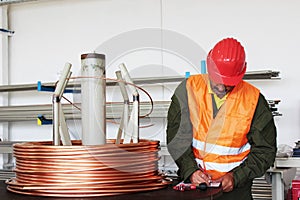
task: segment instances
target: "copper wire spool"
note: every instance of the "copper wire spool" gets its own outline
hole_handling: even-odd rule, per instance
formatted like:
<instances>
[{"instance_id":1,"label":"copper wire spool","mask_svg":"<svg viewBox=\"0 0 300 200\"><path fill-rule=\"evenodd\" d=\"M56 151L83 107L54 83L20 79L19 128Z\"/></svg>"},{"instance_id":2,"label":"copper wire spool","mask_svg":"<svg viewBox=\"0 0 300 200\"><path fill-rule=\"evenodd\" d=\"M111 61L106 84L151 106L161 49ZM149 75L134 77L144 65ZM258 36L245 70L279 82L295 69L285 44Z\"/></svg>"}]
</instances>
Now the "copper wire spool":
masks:
<instances>
[{"instance_id":1,"label":"copper wire spool","mask_svg":"<svg viewBox=\"0 0 300 200\"><path fill-rule=\"evenodd\" d=\"M161 189L167 187L170 182L165 180L158 172L158 159L159 141L140 140L140 143L120 144L116 145L114 140L108 140L106 145L83 146L80 141L72 141L73 146L53 146L52 142L38 142L18 143L13 146L16 163L15 171L16 177L6 181L7 189L12 192L22 194L40 196L65 197L89 197L119 195L129 193Z\"/></svg>"}]
</instances>

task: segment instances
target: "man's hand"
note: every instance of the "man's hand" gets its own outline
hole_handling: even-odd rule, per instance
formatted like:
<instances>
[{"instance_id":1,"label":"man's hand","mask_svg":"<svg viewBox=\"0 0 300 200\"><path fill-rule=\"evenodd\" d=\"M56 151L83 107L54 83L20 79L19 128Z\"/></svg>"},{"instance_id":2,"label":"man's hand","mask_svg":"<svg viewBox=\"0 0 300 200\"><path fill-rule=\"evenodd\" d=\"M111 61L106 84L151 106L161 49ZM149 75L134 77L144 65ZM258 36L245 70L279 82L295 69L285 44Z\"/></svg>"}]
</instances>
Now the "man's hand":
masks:
<instances>
[{"instance_id":1,"label":"man's hand","mask_svg":"<svg viewBox=\"0 0 300 200\"><path fill-rule=\"evenodd\" d=\"M206 174L200 170L195 171L192 175L191 174L190 180L192 184L199 185L201 183L206 182L204 183L209 184L211 181L210 177Z\"/></svg>"},{"instance_id":2,"label":"man's hand","mask_svg":"<svg viewBox=\"0 0 300 200\"><path fill-rule=\"evenodd\" d=\"M233 190L234 185L234 181L232 172L230 172L224 175L224 176L217 180L217 182L222 182L222 187L224 192L229 192Z\"/></svg>"}]
</instances>

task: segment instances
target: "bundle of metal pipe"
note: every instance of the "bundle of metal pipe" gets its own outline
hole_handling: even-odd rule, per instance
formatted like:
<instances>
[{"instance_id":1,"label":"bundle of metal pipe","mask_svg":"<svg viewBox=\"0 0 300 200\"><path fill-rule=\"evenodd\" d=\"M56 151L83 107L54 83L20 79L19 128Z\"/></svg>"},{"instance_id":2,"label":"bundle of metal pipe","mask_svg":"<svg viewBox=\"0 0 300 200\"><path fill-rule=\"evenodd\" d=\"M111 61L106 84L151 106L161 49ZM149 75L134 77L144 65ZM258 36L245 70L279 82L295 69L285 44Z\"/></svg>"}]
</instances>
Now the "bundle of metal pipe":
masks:
<instances>
[{"instance_id":1,"label":"bundle of metal pipe","mask_svg":"<svg viewBox=\"0 0 300 200\"><path fill-rule=\"evenodd\" d=\"M16 159L15 177L6 181L8 190L15 193L39 196L68 197L88 197L117 195L135 192L155 190L167 187L170 182L164 180L164 177L158 173L158 159L159 141L140 140L139 143L121 144L116 145L114 140L108 140L106 145L97 145L85 146L81 145L81 141L72 141L73 146L53 146L51 142L36 142L20 143L14 144L13 149L14 155Z\"/></svg>"}]
</instances>

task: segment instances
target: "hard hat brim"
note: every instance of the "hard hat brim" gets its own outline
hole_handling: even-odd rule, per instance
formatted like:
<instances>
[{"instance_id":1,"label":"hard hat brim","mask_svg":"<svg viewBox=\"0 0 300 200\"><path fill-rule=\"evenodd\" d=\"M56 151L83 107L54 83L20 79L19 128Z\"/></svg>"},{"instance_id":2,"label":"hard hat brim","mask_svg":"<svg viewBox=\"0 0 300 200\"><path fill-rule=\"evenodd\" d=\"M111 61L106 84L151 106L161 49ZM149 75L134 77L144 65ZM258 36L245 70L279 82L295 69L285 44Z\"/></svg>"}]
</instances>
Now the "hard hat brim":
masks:
<instances>
[{"instance_id":1,"label":"hard hat brim","mask_svg":"<svg viewBox=\"0 0 300 200\"><path fill-rule=\"evenodd\" d=\"M246 71L246 66L245 66L242 72L238 75L233 77L233 76L228 77L223 75L222 75L216 71L212 71L208 70L208 73L209 77L213 82L222 84L230 86L236 86L243 78Z\"/></svg>"}]
</instances>

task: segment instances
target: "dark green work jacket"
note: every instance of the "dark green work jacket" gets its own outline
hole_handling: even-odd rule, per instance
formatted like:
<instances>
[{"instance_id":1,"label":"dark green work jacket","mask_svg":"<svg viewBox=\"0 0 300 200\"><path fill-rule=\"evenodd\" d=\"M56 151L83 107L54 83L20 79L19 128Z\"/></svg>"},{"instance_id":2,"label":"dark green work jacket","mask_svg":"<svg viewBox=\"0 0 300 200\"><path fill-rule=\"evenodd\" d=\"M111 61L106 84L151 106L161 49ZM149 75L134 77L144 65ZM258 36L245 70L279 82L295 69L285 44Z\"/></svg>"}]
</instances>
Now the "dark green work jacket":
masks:
<instances>
[{"instance_id":1,"label":"dark green work jacket","mask_svg":"<svg viewBox=\"0 0 300 200\"><path fill-rule=\"evenodd\" d=\"M246 160L239 166L232 170L234 179L234 190L238 187L251 186L253 178L261 177L274 162L277 150L276 145L276 129L271 111L267 102L262 94L260 94L255 112L252 121L249 133L247 135L248 142L251 146L250 152ZM192 137L193 139L192 125L190 119L186 86L186 80L184 80L176 89L172 99L168 113L167 136L168 150L174 160L179 168L178 173L182 180L188 180L192 173L199 169L196 162L192 149Z\"/></svg>"}]
</instances>

